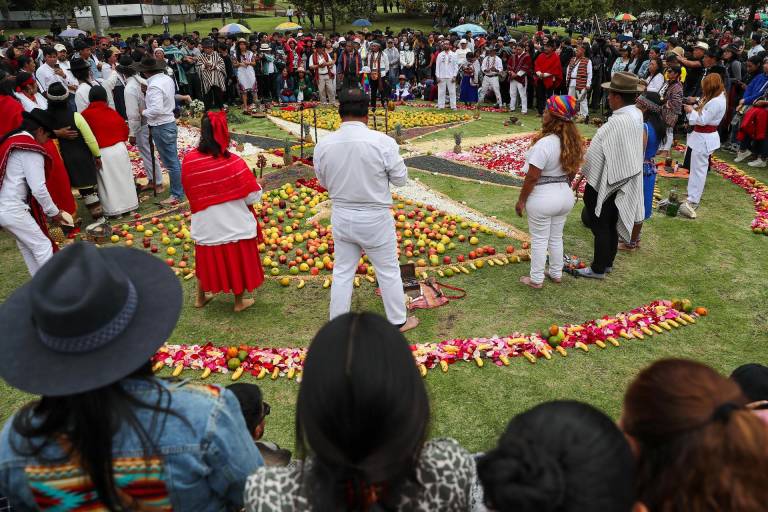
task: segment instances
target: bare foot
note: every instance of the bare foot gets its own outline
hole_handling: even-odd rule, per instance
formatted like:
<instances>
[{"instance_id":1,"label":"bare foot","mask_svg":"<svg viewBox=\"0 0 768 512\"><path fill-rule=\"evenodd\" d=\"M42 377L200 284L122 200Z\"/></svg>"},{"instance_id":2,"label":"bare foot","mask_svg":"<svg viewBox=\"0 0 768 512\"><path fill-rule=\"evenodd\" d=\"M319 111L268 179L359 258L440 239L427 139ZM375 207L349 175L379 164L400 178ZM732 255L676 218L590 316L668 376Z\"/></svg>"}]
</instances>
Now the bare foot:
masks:
<instances>
[{"instance_id":1,"label":"bare foot","mask_svg":"<svg viewBox=\"0 0 768 512\"><path fill-rule=\"evenodd\" d=\"M247 309L252 306L255 302L255 300L253 299L248 298L244 298L238 303L236 302L234 309L235 312L241 312Z\"/></svg>"},{"instance_id":2,"label":"bare foot","mask_svg":"<svg viewBox=\"0 0 768 512\"><path fill-rule=\"evenodd\" d=\"M562 280L561 278L553 278L549 271L545 271L545 277L551 280L553 283L557 284L561 284Z\"/></svg>"},{"instance_id":3,"label":"bare foot","mask_svg":"<svg viewBox=\"0 0 768 512\"><path fill-rule=\"evenodd\" d=\"M202 297L198 297L195 302L194 307L197 308L201 308L205 306L210 302L213 300L214 296L210 294L206 294Z\"/></svg>"},{"instance_id":4,"label":"bare foot","mask_svg":"<svg viewBox=\"0 0 768 512\"><path fill-rule=\"evenodd\" d=\"M542 283L534 283L529 276L522 276L519 280L521 283L526 285L534 289L540 289L544 286L543 285Z\"/></svg>"},{"instance_id":5,"label":"bare foot","mask_svg":"<svg viewBox=\"0 0 768 512\"><path fill-rule=\"evenodd\" d=\"M417 327L420 323L419 319L416 317L412 316L407 318L405 324L400 327L400 332L403 333L413 329Z\"/></svg>"}]
</instances>

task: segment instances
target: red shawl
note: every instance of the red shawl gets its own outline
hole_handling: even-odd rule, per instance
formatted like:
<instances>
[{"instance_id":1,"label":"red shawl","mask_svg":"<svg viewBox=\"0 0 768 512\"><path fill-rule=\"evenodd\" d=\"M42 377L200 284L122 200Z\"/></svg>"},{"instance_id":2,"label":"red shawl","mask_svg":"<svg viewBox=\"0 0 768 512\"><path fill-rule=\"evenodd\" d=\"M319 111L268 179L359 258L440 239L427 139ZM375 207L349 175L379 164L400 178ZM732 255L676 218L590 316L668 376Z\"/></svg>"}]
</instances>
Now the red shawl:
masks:
<instances>
[{"instance_id":1,"label":"red shawl","mask_svg":"<svg viewBox=\"0 0 768 512\"><path fill-rule=\"evenodd\" d=\"M53 139L49 139L49 141L43 146L51 162L50 166L46 165L46 186L53 201L59 209L67 212L74 216L78 207L72 194L71 182L57 144Z\"/></svg>"},{"instance_id":2,"label":"red shawl","mask_svg":"<svg viewBox=\"0 0 768 512\"><path fill-rule=\"evenodd\" d=\"M112 109L106 102L100 101L94 101L81 113L90 127L97 141L100 148L105 148L110 147L120 142L124 142L128 140L129 132L128 127L125 121L116 110Z\"/></svg>"},{"instance_id":3,"label":"red shawl","mask_svg":"<svg viewBox=\"0 0 768 512\"><path fill-rule=\"evenodd\" d=\"M196 149L189 152L182 162L182 184L189 201L192 213L196 213L211 206L239 199L243 199L250 194L262 190L251 171L243 159L235 155L216 157L202 153Z\"/></svg>"},{"instance_id":4,"label":"red shawl","mask_svg":"<svg viewBox=\"0 0 768 512\"><path fill-rule=\"evenodd\" d=\"M0 137L13 130L18 129L22 122L22 118L23 108L20 102L14 97L6 95L0 95L0 112L3 112L0 116Z\"/></svg>"},{"instance_id":5,"label":"red shawl","mask_svg":"<svg viewBox=\"0 0 768 512\"><path fill-rule=\"evenodd\" d=\"M45 163L46 176L51 165L51 161L44 148L31 136L27 134L20 134L9 137L0 146L0 189L5 177L8 160L12 152L18 150L35 152L43 155ZM30 192L28 202L32 216L44 235L50 240L54 252L58 251L58 247L49 234L48 230L47 217L40 205Z\"/></svg>"},{"instance_id":6,"label":"red shawl","mask_svg":"<svg viewBox=\"0 0 768 512\"><path fill-rule=\"evenodd\" d=\"M551 89L557 87L562 81L562 69L559 56L554 51L549 54L541 53L536 59L534 65L534 72L550 73L552 76L544 78L535 77L537 81L542 80L546 89Z\"/></svg>"},{"instance_id":7,"label":"red shawl","mask_svg":"<svg viewBox=\"0 0 768 512\"><path fill-rule=\"evenodd\" d=\"M745 135L749 136L754 140L760 140L765 139L768 134L768 109L757 107L751 107L746 112L743 117L737 137L738 140L743 140Z\"/></svg>"},{"instance_id":8,"label":"red shawl","mask_svg":"<svg viewBox=\"0 0 768 512\"><path fill-rule=\"evenodd\" d=\"M310 65L315 66L319 66L319 53L318 49L315 49L312 56L310 58ZM323 48L322 50L324 57L326 63L330 63L332 59L327 50L328 49ZM319 85L320 72L320 68L318 67L314 69L314 73L315 83ZM328 68L328 78L334 78L333 68Z\"/></svg>"}]
</instances>

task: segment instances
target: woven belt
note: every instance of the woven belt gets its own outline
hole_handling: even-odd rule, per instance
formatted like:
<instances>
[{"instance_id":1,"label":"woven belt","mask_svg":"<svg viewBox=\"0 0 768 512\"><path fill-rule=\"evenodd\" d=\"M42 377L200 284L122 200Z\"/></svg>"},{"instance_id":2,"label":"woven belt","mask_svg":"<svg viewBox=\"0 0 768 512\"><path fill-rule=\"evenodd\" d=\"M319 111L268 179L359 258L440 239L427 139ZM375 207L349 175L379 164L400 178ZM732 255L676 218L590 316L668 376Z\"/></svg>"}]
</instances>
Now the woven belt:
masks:
<instances>
[{"instance_id":1,"label":"woven belt","mask_svg":"<svg viewBox=\"0 0 768 512\"><path fill-rule=\"evenodd\" d=\"M564 176L541 176L535 185L542 185L558 183L569 183L568 176L562 175Z\"/></svg>"},{"instance_id":2,"label":"woven belt","mask_svg":"<svg viewBox=\"0 0 768 512\"><path fill-rule=\"evenodd\" d=\"M697 125L693 127L693 131L699 133L713 133L717 131L719 126L715 125L709 125L701 126Z\"/></svg>"}]
</instances>

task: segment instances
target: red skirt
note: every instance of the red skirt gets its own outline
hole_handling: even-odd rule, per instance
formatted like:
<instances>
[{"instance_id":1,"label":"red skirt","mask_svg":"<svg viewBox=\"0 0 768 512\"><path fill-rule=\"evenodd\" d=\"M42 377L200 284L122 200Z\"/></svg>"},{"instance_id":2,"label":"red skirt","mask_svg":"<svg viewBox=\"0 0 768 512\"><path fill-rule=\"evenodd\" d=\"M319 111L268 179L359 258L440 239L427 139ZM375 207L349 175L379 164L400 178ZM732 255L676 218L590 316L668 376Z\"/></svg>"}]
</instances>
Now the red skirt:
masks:
<instances>
[{"instance_id":1,"label":"red skirt","mask_svg":"<svg viewBox=\"0 0 768 512\"><path fill-rule=\"evenodd\" d=\"M264 277L258 246L258 238L254 238L213 246L195 245L196 274L202 289L207 292L218 293L223 292L228 293L241 294L245 291L253 291L263 283Z\"/></svg>"}]
</instances>

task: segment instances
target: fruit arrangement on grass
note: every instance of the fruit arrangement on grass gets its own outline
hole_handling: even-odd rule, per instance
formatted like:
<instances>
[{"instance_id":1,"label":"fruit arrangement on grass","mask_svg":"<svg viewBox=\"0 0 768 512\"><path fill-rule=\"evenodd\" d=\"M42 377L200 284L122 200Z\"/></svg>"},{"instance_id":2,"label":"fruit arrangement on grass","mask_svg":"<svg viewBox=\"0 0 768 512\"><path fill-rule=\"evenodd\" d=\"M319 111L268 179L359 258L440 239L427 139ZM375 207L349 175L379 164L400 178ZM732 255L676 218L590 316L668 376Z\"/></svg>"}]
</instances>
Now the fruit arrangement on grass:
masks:
<instances>
[{"instance_id":1,"label":"fruit arrangement on grass","mask_svg":"<svg viewBox=\"0 0 768 512\"><path fill-rule=\"evenodd\" d=\"M745 173L736 167L729 164L717 158L713 158L713 169L723 177L746 191L753 199L755 211L755 217L750 226L754 234L768 235L768 185Z\"/></svg>"},{"instance_id":2,"label":"fruit arrangement on grass","mask_svg":"<svg viewBox=\"0 0 768 512\"><path fill-rule=\"evenodd\" d=\"M450 277L482 268L506 265L528 259L528 252L518 250L505 232L493 230L476 222L438 210L433 206L394 195L393 215L401 263L414 263L422 276L432 270L441 277ZM319 204L328 201L328 192L307 186L287 183L278 189L265 192L255 212L263 238L260 248L265 274L275 277L282 286L290 286L294 279L299 279L297 286L302 289L308 277L325 277L324 287L328 289L334 264L334 241L329 220L317 217ZM183 276L191 276L194 266L194 243L190 235L191 217L188 212L145 220L139 219L113 228L112 243L143 249L164 258L168 264ZM355 282L358 287L363 279L375 283L375 269L366 255L362 255L357 269L358 277ZM522 249L527 249L527 243L523 243Z\"/></svg>"},{"instance_id":3,"label":"fruit arrangement on grass","mask_svg":"<svg viewBox=\"0 0 768 512\"><path fill-rule=\"evenodd\" d=\"M389 129L393 131L396 124L400 124L402 129L440 125L457 122L471 120L471 115L453 112L442 112L407 110L398 110L393 112L389 112L387 116L387 124ZM317 108L317 128L334 131L340 127L341 121L337 109L323 108ZM299 111L290 107L272 110L271 115L290 122L299 123L302 119ZM384 131L385 126L384 112L377 112L377 121L374 127L374 117L372 111L369 115L369 127ZM304 111L303 117L304 121L313 120L311 111Z\"/></svg>"}]
</instances>

